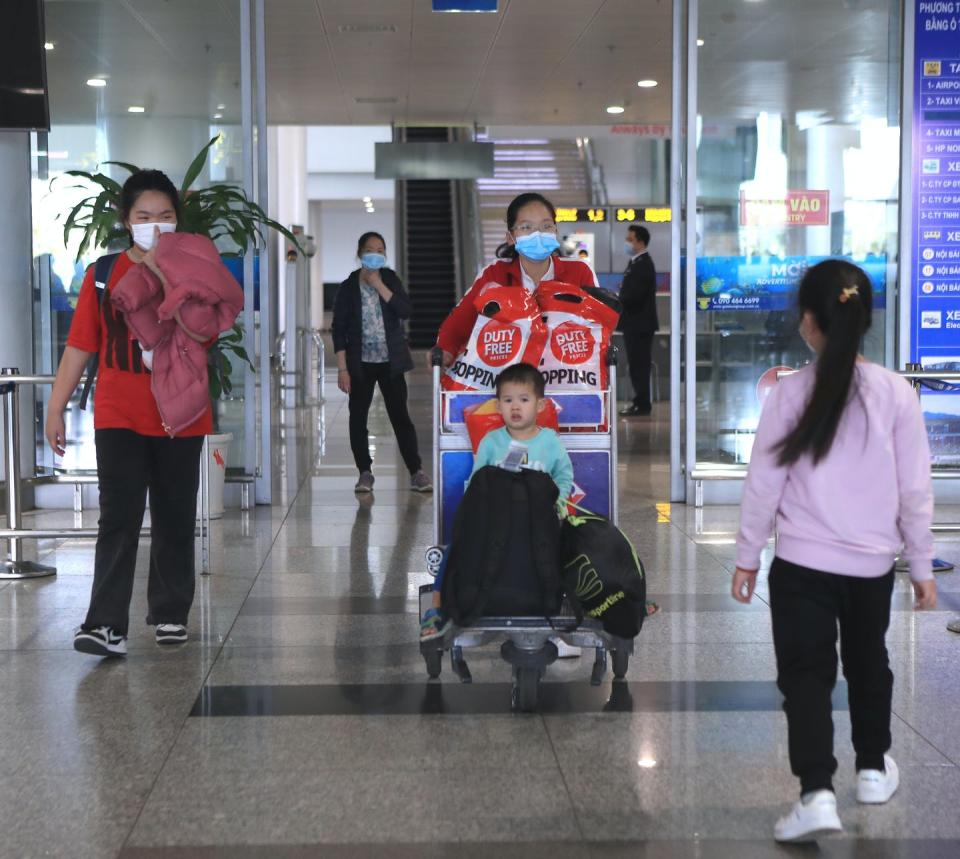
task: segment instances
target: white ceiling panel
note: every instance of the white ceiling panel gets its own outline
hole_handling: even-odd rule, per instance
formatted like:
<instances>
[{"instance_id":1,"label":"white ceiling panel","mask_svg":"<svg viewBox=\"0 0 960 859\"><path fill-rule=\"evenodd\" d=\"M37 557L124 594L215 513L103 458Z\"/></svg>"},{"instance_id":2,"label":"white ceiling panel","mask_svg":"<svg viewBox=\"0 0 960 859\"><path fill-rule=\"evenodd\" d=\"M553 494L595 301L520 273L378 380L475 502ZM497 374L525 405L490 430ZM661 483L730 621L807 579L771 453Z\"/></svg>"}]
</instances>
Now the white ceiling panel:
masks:
<instances>
[{"instance_id":1,"label":"white ceiling panel","mask_svg":"<svg viewBox=\"0 0 960 859\"><path fill-rule=\"evenodd\" d=\"M269 121L278 124L547 124L660 123L670 121L671 3L667 0L500 0L498 14L435 14L428 0L266 0ZM48 56L53 118L58 123L89 123L106 116L124 114L130 104L144 105L153 117L211 117L222 103L225 123L239 120L239 2L230 0L47 0L48 35L57 45ZM712 0L701 3L700 89L702 113L711 118L754 116L758 111L819 110L842 121L854 121L857 114L888 115L890 62L897 63L898 38L889 39L892 13L900 5L890 0L761 0ZM100 74L108 78L106 90L92 90L85 81ZM647 91L635 87L640 78L654 78L661 85ZM612 102L626 107L614 120L604 110Z\"/></svg>"}]
</instances>

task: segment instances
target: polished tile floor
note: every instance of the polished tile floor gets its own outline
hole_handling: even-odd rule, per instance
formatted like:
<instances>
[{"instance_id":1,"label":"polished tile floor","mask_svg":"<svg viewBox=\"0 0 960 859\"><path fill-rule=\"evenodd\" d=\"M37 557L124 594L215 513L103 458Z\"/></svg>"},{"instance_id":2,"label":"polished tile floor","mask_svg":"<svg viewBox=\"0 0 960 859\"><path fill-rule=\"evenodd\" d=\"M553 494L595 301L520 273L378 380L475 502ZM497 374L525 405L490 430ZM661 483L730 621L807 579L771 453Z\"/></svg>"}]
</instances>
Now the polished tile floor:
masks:
<instances>
[{"instance_id":1,"label":"polished tile floor","mask_svg":"<svg viewBox=\"0 0 960 859\"><path fill-rule=\"evenodd\" d=\"M643 629L626 683L590 688L588 658L551 666L541 715L509 713L509 671L493 648L471 653L474 685L461 686L447 666L439 682L427 683L417 644L417 587L426 581L422 552L431 542L431 499L411 493L380 403L371 415L377 482L373 497L354 497L345 399L330 382L324 409L282 416L275 461L282 470L275 507L229 512L213 529L213 574L200 579L189 645L161 652L142 622L134 621L127 660L104 662L72 652L70 635L83 616L90 586L93 550L90 542L42 543L37 554L59 570L56 579L0 584L0 857L139 857L657 857L960 857L960 637L945 631L946 619L960 610L960 572L941 575L941 610L920 616L911 611L906 577L898 579L889 643L896 678L893 752L902 766L901 792L884 808L856 807L843 686L836 695L838 795L847 832L816 849L776 848L771 839L772 822L797 793L786 762L785 722L779 709L764 580L754 606L739 606L728 597L736 510L666 507L666 414L621 423L621 521L647 565L650 591L664 610ZM411 399L425 457L430 448L428 377L421 370L411 380ZM144 618L146 558L142 558L131 616ZM960 540L941 540L937 553L960 563ZM44 513L32 521L70 521L70 514Z\"/></svg>"}]
</instances>

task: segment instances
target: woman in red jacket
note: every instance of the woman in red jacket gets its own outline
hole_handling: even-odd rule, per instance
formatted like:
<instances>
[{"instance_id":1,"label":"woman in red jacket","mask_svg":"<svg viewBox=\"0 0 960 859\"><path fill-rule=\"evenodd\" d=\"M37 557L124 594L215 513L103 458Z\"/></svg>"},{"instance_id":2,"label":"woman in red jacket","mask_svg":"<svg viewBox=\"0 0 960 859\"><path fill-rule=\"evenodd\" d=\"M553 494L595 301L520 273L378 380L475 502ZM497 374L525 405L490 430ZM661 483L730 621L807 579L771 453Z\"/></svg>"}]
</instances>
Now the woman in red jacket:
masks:
<instances>
[{"instance_id":1,"label":"woman in red jacket","mask_svg":"<svg viewBox=\"0 0 960 859\"><path fill-rule=\"evenodd\" d=\"M556 280L580 286L597 286L596 279L590 267L580 260L563 259L556 255L560 245L557 236L556 209L542 194L530 192L519 195L508 206L506 217L507 231L505 242L497 248L497 261L485 269L440 327L436 344L443 350L443 364L448 367L467 344L478 314L473 303L477 294L488 282L534 292L542 281Z\"/></svg>"},{"instance_id":2,"label":"woman in red jacket","mask_svg":"<svg viewBox=\"0 0 960 859\"><path fill-rule=\"evenodd\" d=\"M125 656L136 559L148 488L151 514L151 538L147 624L154 625L157 644L177 644L187 641L186 625L195 590L194 542L200 454L204 435L213 431L211 410L171 439L165 430L152 390L147 356L131 336L123 316L110 300L111 292L130 269L142 263L164 280L154 257L159 234L176 230L179 202L178 191L166 175L153 169L132 174L121 189L119 217L132 236L132 246L114 260L100 298L93 265L87 271L49 402L44 435L57 454L63 457L67 442L63 413L92 355L99 354L94 421L100 505L99 531L96 545L91 599L86 619L75 633L74 646L78 651L101 656ZM191 339L203 340L185 327L177 314L177 322Z\"/></svg>"}]
</instances>

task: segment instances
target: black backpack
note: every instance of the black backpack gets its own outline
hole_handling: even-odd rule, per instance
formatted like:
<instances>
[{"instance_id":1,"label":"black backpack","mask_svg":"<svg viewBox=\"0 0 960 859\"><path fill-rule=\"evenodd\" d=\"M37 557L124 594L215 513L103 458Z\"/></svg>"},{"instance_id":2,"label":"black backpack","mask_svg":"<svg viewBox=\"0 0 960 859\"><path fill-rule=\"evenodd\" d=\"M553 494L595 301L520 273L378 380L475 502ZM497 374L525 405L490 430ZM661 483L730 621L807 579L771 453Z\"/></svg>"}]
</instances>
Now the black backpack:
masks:
<instances>
[{"instance_id":1,"label":"black backpack","mask_svg":"<svg viewBox=\"0 0 960 859\"><path fill-rule=\"evenodd\" d=\"M549 617L559 612L562 596L558 555L559 524L556 513L557 486L547 473L524 469L516 473L494 466L486 466L473 475L457 510L442 586L442 605L458 627L468 626L482 616L532 616Z\"/></svg>"},{"instance_id":2,"label":"black backpack","mask_svg":"<svg viewBox=\"0 0 960 859\"><path fill-rule=\"evenodd\" d=\"M94 273L95 287L97 291L98 309L101 314L104 298L108 290L108 285L115 263L121 254L117 252L99 257L95 264ZM98 371L99 361L99 349L89 359L86 371L86 378L84 382L78 407L85 410L90 391Z\"/></svg>"},{"instance_id":3,"label":"black backpack","mask_svg":"<svg viewBox=\"0 0 960 859\"><path fill-rule=\"evenodd\" d=\"M562 523L559 550L564 590L576 612L600 621L605 632L623 638L633 638L639 633L646 615L646 582L644 568L628 538L607 518L583 510L582 515L569 517Z\"/></svg>"}]
</instances>

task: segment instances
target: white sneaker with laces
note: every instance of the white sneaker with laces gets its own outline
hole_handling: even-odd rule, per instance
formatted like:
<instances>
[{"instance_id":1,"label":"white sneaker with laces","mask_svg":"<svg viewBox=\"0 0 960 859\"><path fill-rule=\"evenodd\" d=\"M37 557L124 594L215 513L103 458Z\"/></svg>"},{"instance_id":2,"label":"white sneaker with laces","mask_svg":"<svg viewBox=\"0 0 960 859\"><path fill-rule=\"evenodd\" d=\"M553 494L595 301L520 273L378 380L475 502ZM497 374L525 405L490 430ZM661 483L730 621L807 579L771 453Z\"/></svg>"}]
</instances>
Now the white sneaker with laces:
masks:
<instances>
[{"instance_id":1,"label":"white sneaker with laces","mask_svg":"<svg viewBox=\"0 0 960 859\"><path fill-rule=\"evenodd\" d=\"M156 643L160 645L172 645L185 643L188 639L187 631L185 625L176 624L158 624L155 631Z\"/></svg>"},{"instance_id":2,"label":"white sneaker with laces","mask_svg":"<svg viewBox=\"0 0 960 859\"><path fill-rule=\"evenodd\" d=\"M887 802L896 791L899 785L899 772L897 764L891 756L884 754L884 761L885 771L867 769L859 770L857 776L857 801L866 804L882 804Z\"/></svg>"},{"instance_id":3,"label":"white sneaker with laces","mask_svg":"<svg viewBox=\"0 0 960 859\"><path fill-rule=\"evenodd\" d=\"M814 792L795 804L791 810L776 822L774 834L775 840L779 842L803 842L814 841L823 836L843 831L842 825L837 812L835 793L827 789Z\"/></svg>"},{"instance_id":4,"label":"white sneaker with laces","mask_svg":"<svg viewBox=\"0 0 960 859\"><path fill-rule=\"evenodd\" d=\"M74 649L80 652L92 655L107 657L120 657L127 655L126 637L119 634L109 627L103 626L87 630L81 626L75 631L74 640Z\"/></svg>"},{"instance_id":5,"label":"white sneaker with laces","mask_svg":"<svg viewBox=\"0 0 960 859\"><path fill-rule=\"evenodd\" d=\"M567 644L561 637L550 638L558 650L558 658L562 659L573 658L577 658L581 656L581 648Z\"/></svg>"}]
</instances>

